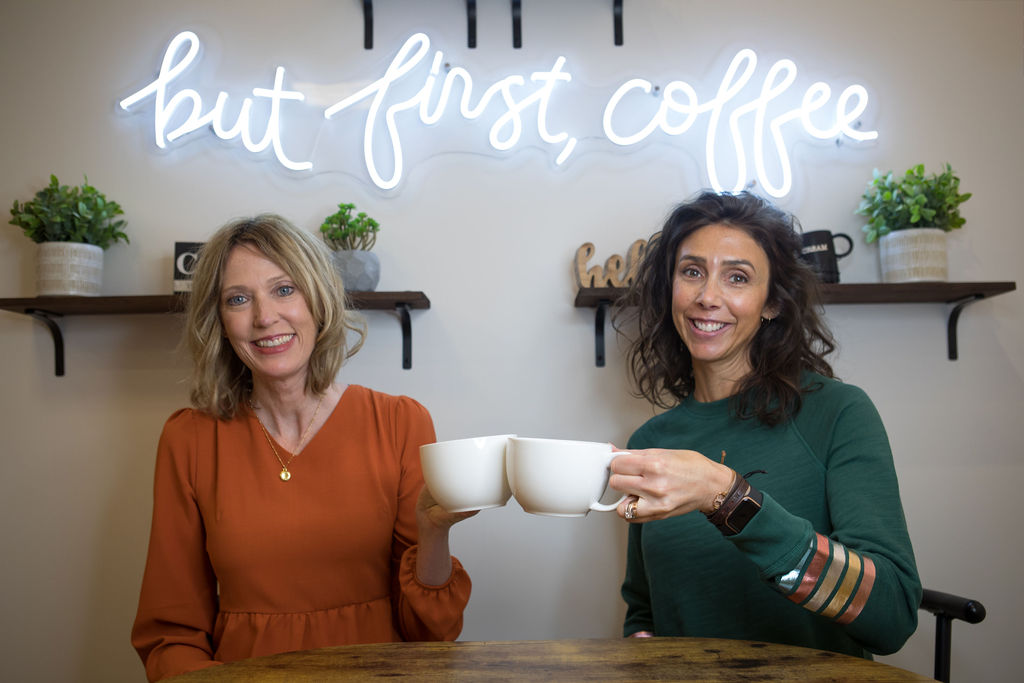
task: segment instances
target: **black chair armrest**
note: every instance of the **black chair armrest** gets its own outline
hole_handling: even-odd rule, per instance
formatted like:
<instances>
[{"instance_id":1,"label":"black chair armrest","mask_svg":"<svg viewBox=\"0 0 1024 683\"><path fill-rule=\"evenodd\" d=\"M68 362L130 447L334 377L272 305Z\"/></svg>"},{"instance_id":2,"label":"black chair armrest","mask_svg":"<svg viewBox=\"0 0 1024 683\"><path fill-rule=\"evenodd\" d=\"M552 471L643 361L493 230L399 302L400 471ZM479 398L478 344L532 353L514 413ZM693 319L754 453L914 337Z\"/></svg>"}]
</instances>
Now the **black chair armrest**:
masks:
<instances>
[{"instance_id":1,"label":"black chair armrest","mask_svg":"<svg viewBox=\"0 0 1024 683\"><path fill-rule=\"evenodd\" d=\"M983 605L979 601L956 595L928 589L923 589L922 598L920 608L938 616L945 616L975 624L985 619L986 611Z\"/></svg>"}]
</instances>

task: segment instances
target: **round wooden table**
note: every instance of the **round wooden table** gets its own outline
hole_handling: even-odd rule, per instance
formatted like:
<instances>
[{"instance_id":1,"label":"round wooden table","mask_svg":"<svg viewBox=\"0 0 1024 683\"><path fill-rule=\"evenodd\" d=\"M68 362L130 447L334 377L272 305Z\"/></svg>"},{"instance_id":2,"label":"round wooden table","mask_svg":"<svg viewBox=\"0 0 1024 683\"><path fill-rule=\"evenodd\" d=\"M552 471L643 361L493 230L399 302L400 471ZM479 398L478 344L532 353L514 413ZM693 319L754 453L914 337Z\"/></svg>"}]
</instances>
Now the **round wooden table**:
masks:
<instances>
[{"instance_id":1,"label":"round wooden table","mask_svg":"<svg viewBox=\"0 0 1024 683\"><path fill-rule=\"evenodd\" d=\"M407 679L411 681L550 681L555 682L640 681L860 680L865 681L924 681L932 679L888 665L846 655L792 646L735 640L694 638L659 638L637 639L598 639L538 641L395 643L331 647L250 659L204 669L172 679L177 682L230 681L273 682L354 681Z\"/></svg>"}]
</instances>

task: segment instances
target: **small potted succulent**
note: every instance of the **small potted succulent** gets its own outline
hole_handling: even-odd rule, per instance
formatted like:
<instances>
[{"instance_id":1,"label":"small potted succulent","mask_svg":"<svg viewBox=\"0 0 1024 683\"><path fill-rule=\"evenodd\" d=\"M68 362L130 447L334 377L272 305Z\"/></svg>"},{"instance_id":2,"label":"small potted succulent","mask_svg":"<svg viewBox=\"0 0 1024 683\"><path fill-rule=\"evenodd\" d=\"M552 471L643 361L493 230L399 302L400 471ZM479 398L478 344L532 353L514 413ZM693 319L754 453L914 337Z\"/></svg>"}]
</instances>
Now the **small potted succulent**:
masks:
<instances>
[{"instance_id":1,"label":"small potted succulent","mask_svg":"<svg viewBox=\"0 0 1024 683\"><path fill-rule=\"evenodd\" d=\"M945 281L947 276L946 233L963 226L966 222L960 213L960 205L972 197L971 193L960 193L960 180L947 162L941 173L926 175L923 163L909 169L900 177L890 172L883 174L876 169L856 213L867 217L868 221L863 228L866 243L879 242L883 282L930 281Z\"/></svg>"},{"instance_id":2,"label":"small potted succulent","mask_svg":"<svg viewBox=\"0 0 1024 683\"><path fill-rule=\"evenodd\" d=\"M81 186L61 185L55 175L51 175L49 185L36 193L33 199L23 203L15 200L10 211L11 217L10 224L22 228L24 234L39 245L37 253L37 296L77 295L96 296L101 292L104 249L119 241L130 242L123 229L126 220L119 218L124 212L117 202L109 200L86 180Z\"/></svg>"},{"instance_id":3,"label":"small potted succulent","mask_svg":"<svg viewBox=\"0 0 1024 683\"><path fill-rule=\"evenodd\" d=\"M341 275L346 288L355 291L373 291L379 282L380 272L379 258L371 250L375 243L376 235L379 230L379 223L364 212L354 213L356 208L354 203L338 203L338 211L325 218L320 228L324 241L332 250L334 263Z\"/></svg>"}]
</instances>

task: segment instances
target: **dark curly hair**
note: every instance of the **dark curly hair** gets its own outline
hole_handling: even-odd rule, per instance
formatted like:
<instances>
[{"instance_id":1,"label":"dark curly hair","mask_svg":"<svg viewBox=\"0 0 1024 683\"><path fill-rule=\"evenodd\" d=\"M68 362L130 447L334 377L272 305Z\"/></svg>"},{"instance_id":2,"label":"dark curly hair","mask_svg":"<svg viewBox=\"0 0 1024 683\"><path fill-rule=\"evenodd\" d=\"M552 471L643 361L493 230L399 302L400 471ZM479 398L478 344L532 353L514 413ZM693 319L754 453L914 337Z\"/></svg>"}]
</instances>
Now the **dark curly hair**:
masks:
<instances>
[{"instance_id":1,"label":"dark curly hair","mask_svg":"<svg viewBox=\"0 0 1024 683\"><path fill-rule=\"evenodd\" d=\"M670 408L694 391L692 356L682 343L672 317L672 287L678 246L691 234L703 227L720 223L747 232L765 252L771 268L767 303L778 315L760 327L749 346L750 374L742 380L732 400L732 410L741 419L755 418L768 425L775 425L795 415L802 405L801 392L810 388L800 386L802 372L813 371L827 377L834 377L831 367L823 358L835 349L834 339L822 320L818 278L799 258L801 245L796 219L764 199L747 192L732 194L706 191L674 208L660 232L652 237L631 286L613 310L614 328L629 339L626 329L636 322L636 337L628 342L627 361L637 395L662 408Z\"/></svg>"}]
</instances>

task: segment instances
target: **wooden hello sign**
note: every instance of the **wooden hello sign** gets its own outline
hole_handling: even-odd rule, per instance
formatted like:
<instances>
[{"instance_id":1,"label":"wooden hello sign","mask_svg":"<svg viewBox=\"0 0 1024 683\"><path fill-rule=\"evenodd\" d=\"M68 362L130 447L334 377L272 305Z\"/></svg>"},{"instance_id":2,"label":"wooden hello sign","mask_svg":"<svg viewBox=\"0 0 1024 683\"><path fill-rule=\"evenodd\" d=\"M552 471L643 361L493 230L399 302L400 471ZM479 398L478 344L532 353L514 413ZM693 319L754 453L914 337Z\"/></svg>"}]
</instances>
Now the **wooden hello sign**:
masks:
<instances>
[{"instance_id":1,"label":"wooden hello sign","mask_svg":"<svg viewBox=\"0 0 1024 683\"><path fill-rule=\"evenodd\" d=\"M573 270L576 288L611 287L627 287L632 283L641 262L646 252L648 242L639 238L631 244L625 256L614 254L607 259L603 267L599 265L589 266L589 262L596 252L592 242L583 243L576 251Z\"/></svg>"}]
</instances>

